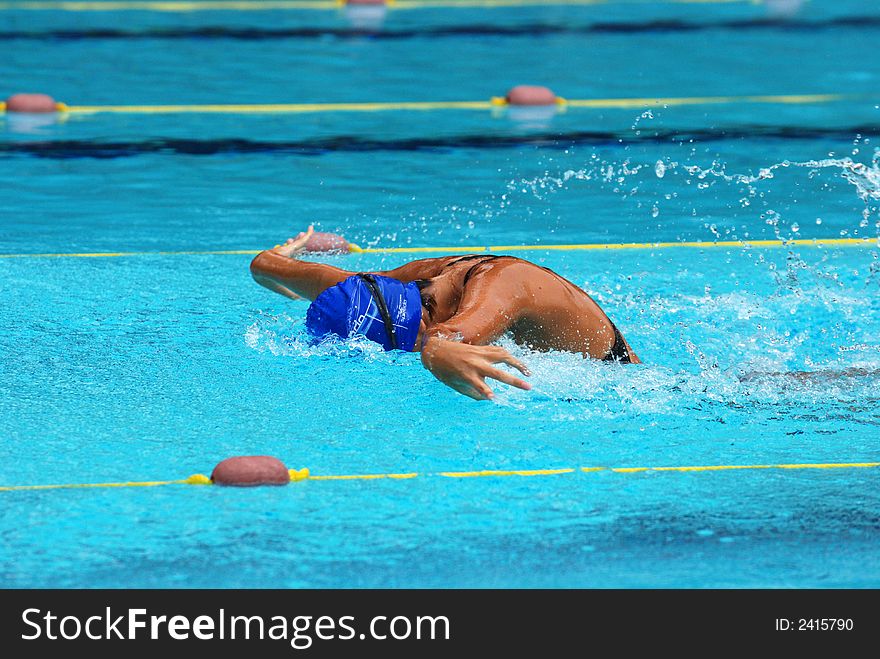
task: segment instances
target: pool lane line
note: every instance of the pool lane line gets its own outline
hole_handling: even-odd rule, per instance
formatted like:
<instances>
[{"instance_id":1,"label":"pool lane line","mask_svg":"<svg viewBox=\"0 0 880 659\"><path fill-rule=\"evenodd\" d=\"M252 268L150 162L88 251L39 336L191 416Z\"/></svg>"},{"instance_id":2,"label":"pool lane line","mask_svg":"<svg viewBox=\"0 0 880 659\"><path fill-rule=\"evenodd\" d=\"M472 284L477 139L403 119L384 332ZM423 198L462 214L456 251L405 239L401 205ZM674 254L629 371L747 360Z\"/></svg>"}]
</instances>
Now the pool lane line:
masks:
<instances>
[{"instance_id":1,"label":"pool lane line","mask_svg":"<svg viewBox=\"0 0 880 659\"><path fill-rule=\"evenodd\" d=\"M753 248L803 246L821 247L826 246L847 246L880 247L880 238L833 238L828 239L759 240L703 242L697 241L640 243L608 243L545 245L505 245L461 247L418 247L396 248L362 248L352 245L351 253L386 253L473 252L555 251L612 250L688 248Z\"/></svg>"},{"instance_id":2,"label":"pool lane line","mask_svg":"<svg viewBox=\"0 0 880 659\"><path fill-rule=\"evenodd\" d=\"M509 106L504 97L494 97L488 100L475 101L350 102L332 103L228 104L127 105L70 105L60 102L56 104L58 113L73 115L91 115L104 113L119 114L282 114L411 111L419 112L445 110L488 110L504 108ZM834 94L791 94L779 95L706 96L575 99L557 98L557 106L562 109L634 109L657 106L717 105L742 103L803 105L867 99L870 95ZM6 103L1 102L0 110L6 112Z\"/></svg>"},{"instance_id":3,"label":"pool lane line","mask_svg":"<svg viewBox=\"0 0 880 659\"><path fill-rule=\"evenodd\" d=\"M559 469L518 470L488 470L457 472L443 472L429 475L451 478L463 478L486 477L520 476L524 477L557 475L569 473L573 473L577 470L573 468L563 468ZM586 468L592 470L596 470L596 468Z\"/></svg>"},{"instance_id":4,"label":"pool lane line","mask_svg":"<svg viewBox=\"0 0 880 659\"><path fill-rule=\"evenodd\" d=\"M880 467L880 462L856 462L852 463L803 463L748 465L675 466L669 467L588 467L548 469L514 470L449 471L433 473L385 473L338 475L312 475L308 468L289 470L291 482L311 481L362 481L388 479L395 480L409 480L421 477L438 477L456 479L487 477L534 477L584 473L610 472L622 474L653 472L701 472L763 470L773 469L786 471L870 468ZM0 486L0 492L87 488L149 487L168 485L213 485L212 479L202 474L195 474L186 479L159 481L63 484L37 485Z\"/></svg>"},{"instance_id":5,"label":"pool lane line","mask_svg":"<svg viewBox=\"0 0 880 659\"><path fill-rule=\"evenodd\" d=\"M461 253L536 251L630 250L672 249L677 248L695 249L714 248L772 248L800 246L805 247L880 247L880 238L830 238L826 239L761 240L702 242L696 241L640 243L607 243L577 244L460 246L365 248L350 244L350 253L380 254ZM53 258L110 258L154 256L257 255L264 250L210 250L204 251L188 250L183 251L125 252L47 253L24 253L0 254L0 259Z\"/></svg>"},{"instance_id":6,"label":"pool lane line","mask_svg":"<svg viewBox=\"0 0 880 659\"><path fill-rule=\"evenodd\" d=\"M6 258L105 258L151 256L173 256L196 255L257 255L261 250L210 250L208 251L164 251L142 252L100 252L78 253L47 253L25 254L0 254L0 259Z\"/></svg>"},{"instance_id":7,"label":"pool lane line","mask_svg":"<svg viewBox=\"0 0 880 659\"><path fill-rule=\"evenodd\" d=\"M260 104L205 104L183 105L140 105L66 106L59 112L87 115L102 113L129 114L179 114L184 113L207 114L288 114L346 112L419 111L452 110L488 110L503 104L490 101L446 101L424 102L372 102Z\"/></svg>"},{"instance_id":8,"label":"pool lane line","mask_svg":"<svg viewBox=\"0 0 880 659\"><path fill-rule=\"evenodd\" d=\"M0 486L0 491L21 491L67 489L84 488L112 488L135 487L152 487L176 484L211 484L210 479L200 474L195 474L186 479L155 481L110 482L100 483L85 483L63 484L35 485L13 486Z\"/></svg>"},{"instance_id":9,"label":"pool lane line","mask_svg":"<svg viewBox=\"0 0 880 659\"><path fill-rule=\"evenodd\" d=\"M301 476L302 471L308 472L308 468L304 470L290 470L292 481L303 480L331 481L360 480L372 480L383 479L404 480L418 477L419 473L395 473L373 474L349 475L313 475L306 473L305 477L294 478L294 472Z\"/></svg>"},{"instance_id":10,"label":"pool lane line","mask_svg":"<svg viewBox=\"0 0 880 659\"><path fill-rule=\"evenodd\" d=\"M345 6L344 0L264 0L258 1L236 0L208 0L201 2L178 0L137 0L128 2L112 1L96 2L92 1L44 0L18 2L0 2L0 11L39 11L48 10L74 12L109 12L126 11L172 13L188 13L206 11L250 12L257 11L316 10L320 11L337 10ZM762 5L764 0L388 0L386 7L392 10L416 10L426 8L435 9L570 6L636 5L642 4L681 5L714 4L741 4Z\"/></svg>"},{"instance_id":11,"label":"pool lane line","mask_svg":"<svg viewBox=\"0 0 880 659\"><path fill-rule=\"evenodd\" d=\"M794 464L739 465L686 466L660 467L642 467L610 468L612 472L619 473L664 472L697 472L743 470L759 470L776 469L789 470L822 469L863 468L871 468L880 466L880 463L796 463ZM601 470L605 468L580 468L584 472L596 470Z\"/></svg>"}]
</instances>

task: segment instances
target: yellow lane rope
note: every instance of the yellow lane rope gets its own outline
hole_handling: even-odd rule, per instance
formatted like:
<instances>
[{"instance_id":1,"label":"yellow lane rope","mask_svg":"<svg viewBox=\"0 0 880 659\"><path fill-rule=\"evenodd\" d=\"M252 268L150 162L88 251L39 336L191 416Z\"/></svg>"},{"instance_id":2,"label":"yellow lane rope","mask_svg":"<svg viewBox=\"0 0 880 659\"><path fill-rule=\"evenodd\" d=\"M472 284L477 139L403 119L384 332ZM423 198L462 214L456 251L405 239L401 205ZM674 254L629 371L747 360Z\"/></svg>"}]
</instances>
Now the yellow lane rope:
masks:
<instances>
[{"instance_id":1,"label":"yellow lane rope","mask_svg":"<svg viewBox=\"0 0 880 659\"><path fill-rule=\"evenodd\" d=\"M491 470L427 473L390 473L339 475L312 475L307 468L289 470L291 482L310 480L315 481L339 481L387 479L398 480L408 480L420 477L439 477L456 479L486 477L533 477L583 473L611 472L625 474L651 472L707 472L775 469L788 471L803 470L858 469L880 467L880 462L854 462L850 463L796 463L784 464L647 467L590 467L522 470ZM148 487L176 484L199 485L211 485L212 481L205 475L195 474L186 479L159 481L61 484L39 485L0 486L0 491L25 491L59 489L90 488Z\"/></svg>"},{"instance_id":2,"label":"yellow lane rope","mask_svg":"<svg viewBox=\"0 0 880 659\"><path fill-rule=\"evenodd\" d=\"M522 251L543 251L624 250L637 249L702 248L754 248L804 246L816 247L827 246L847 246L880 247L880 240L873 238L854 238L844 239L835 239L762 240L702 242L698 241L639 243L606 243L547 245L507 245L456 247L417 247L395 248L361 248L353 244L350 249L354 253L406 253L439 252Z\"/></svg>"},{"instance_id":3,"label":"yellow lane rope","mask_svg":"<svg viewBox=\"0 0 880 659\"><path fill-rule=\"evenodd\" d=\"M561 469L520 470L487 470L463 472L441 472L438 474L428 474L431 475L437 475L450 478L467 478L493 476L493 477L512 476L541 476L556 475L568 473L574 473L576 470L572 468L565 468Z\"/></svg>"},{"instance_id":4,"label":"yellow lane rope","mask_svg":"<svg viewBox=\"0 0 880 659\"><path fill-rule=\"evenodd\" d=\"M294 479L294 470L291 470L291 474L292 480L308 480L328 481L333 480L337 481L350 480L364 480L389 479L402 480L415 478L420 475L417 473L399 473L377 474L345 475L312 475L307 473L304 478L298 478Z\"/></svg>"},{"instance_id":5,"label":"yellow lane rope","mask_svg":"<svg viewBox=\"0 0 880 659\"><path fill-rule=\"evenodd\" d=\"M236 11L240 12L302 10L336 10L345 4L344 0L219 0L191 1L177 0L139 1L58 1L45 1L0 2L0 11L14 11L19 10L38 11L49 10L75 12L141 11L145 12L182 13L205 11ZM426 8L494 8L517 7L612 5L631 4L745 4L760 5L765 0L388 0L388 9L401 10L412 10Z\"/></svg>"},{"instance_id":6,"label":"yellow lane rope","mask_svg":"<svg viewBox=\"0 0 880 659\"><path fill-rule=\"evenodd\" d=\"M110 488L133 487L151 487L175 484L210 484L211 482L209 478L199 475L194 475L186 479L158 481L124 482L91 483L71 484L30 485L18 486L6 486L0 487L0 491L20 491L43 490L82 488ZM204 478L206 482L201 481Z\"/></svg>"},{"instance_id":7,"label":"yellow lane rope","mask_svg":"<svg viewBox=\"0 0 880 659\"><path fill-rule=\"evenodd\" d=\"M258 254L261 250L219 250L215 251L166 251L144 252L105 252L83 253L46 253L24 254L0 254L0 258L101 258L147 256L171 256L194 255L253 255Z\"/></svg>"},{"instance_id":8,"label":"yellow lane rope","mask_svg":"<svg viewBox=\"0 0 880 659\"><path fill-rule=\"evenodd\" d=\"M540 245L498 245L380 248L362 248L351 243L349 247L352 253L455 253L537 251L629 250L646 250L680 248L700 249L721 248L770 248L799 246L806 247L880 247L880 241L876 238L838 238L830 239L756 240L704 242L695 241L685 242L609 243ZM43 258L98 258L158 256L209 255L257 255L263 250L216 250L202 251L188 250L183 251L127 252L47 253L26 253L0 254L0 259Z\"/></svg>"},{"instance_id":9,"label":"yellow lane rope","mask_svg":"<svg viewBox=\"0 0 880 659\"><path fill-rule=\"evenodd\" d=\"M795 464L742 465L685 466L673 467L644 467L610 468L614 473L634 473L654 471L659 472L701 472L712 471L780 469L789 470L822 469L863 468L880 467L880 463L797 463ZM581 468L584 472L598 470L595 468ZM597 468L603 470L605 468Z\"/></svg>"},{"instance_id":10,"label":"yellow lane rope","mask_svg":"<svg viewBox=\"0 0 880 659\"><path fill-rule=\"evenodd\" d=\"M220 104L188 105L142 105L124 106L118 105L96 106L69 106L63 111L72 114L116 113L121 114L173 114L188 113L211 114L291 114L333 112L425 111L444 110L486 110L494 107L491 101L439 101L435 102L386 102L364 103L317 103L295 104Z\"/></svg>"},{"instance_id":11,"label":"yellow lane rope","mask_svg":"<svg viewBox=\"0 0 880 659\"><path fill-rule=\"evenodd\" d=\"M594 108L598 109L617 108L637 108L647 106L672 106L718 104L746 103L767 104L804 104L823 103L855 99L855 96L839 94L803 94L801 95L762 95L728 96L636 98L565 100L562 104L570 108Z\"/></svg>"},{"instance_id":12,"label":"yellow lane rope","mask_svg":"<svg viewBox=\"0 0 880 659\"><path fill-rule=\"evenodd\" d=\"M469 110L486 110L502 108L509 104L502 96L483 101L368 102L255 104L186 104L164 105L68 105L64 103L56 103L58 112L74 115L90 115L102 113L125 114L281 114L408 111ZM647 97L631 98L557 99L557 105L564 109L627 109L661 106L712 105L745 103L758 104L820 104L847 100L851 101L869 98L865 95L829 94L796 94L790 95L698 96L692 97ZM0 110L5 111L5 102L0 102Z\"/></svg>"}]
</instances>

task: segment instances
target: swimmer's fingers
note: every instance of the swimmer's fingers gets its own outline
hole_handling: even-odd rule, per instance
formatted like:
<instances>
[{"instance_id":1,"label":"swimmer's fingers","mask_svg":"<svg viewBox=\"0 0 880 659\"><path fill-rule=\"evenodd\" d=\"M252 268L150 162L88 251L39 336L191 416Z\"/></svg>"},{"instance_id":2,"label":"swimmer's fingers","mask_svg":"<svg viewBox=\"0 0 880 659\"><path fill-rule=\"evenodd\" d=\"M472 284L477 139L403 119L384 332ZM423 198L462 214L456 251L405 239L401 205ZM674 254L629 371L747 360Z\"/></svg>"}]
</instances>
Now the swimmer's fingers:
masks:
<instances>
[{"instance_id":1,"label":"swimmer's fingers","mask_svg":"<svg viewBox=\"0 0 880 659\"><path fill-rule=\"evenodd\" d=\"M484 373L485 377L489 377L509 385L515 387L525 390L531 390L531 384L505 371L490 367Z\"/></svg>"},{"instance_id":2,"label":"swimmer's fingers","mask_svg":"<svg viewBox=\"0 0 880 659\"><path fill-rule=\"evenodd\" d=\"M291 252L293 252L304 249L307 244L314 233L314 229L311 224L306 232L302 232L294 238L288 239L285 245Z\"/></svg>"},{"instance_id":3,"label":"swimmer's fingers","mask_svg":"<svg viewBox=\"0 0 880 659\"><path fill-rule=\"evenodd\" d=\"M501 347L496 346L492 348L491 357L494 363L505 363L517 369L525 376L530 376L531 374L527 366L508 352L507 350Z\"/></svg>"},{"instance_id":4,"label":"swimmer's fingers","mask_svg":"<svg viewBox=\"0 0 880 659\"><path fill-rule=\"evenodd\" d=\"M462 394L476 400L482 400L491 399L494 394L491 388L479 377L475 376L464 381L460 381L450 385L453 389Z\"/></svg>"},{"instance_id":5,"label":"swimmer's fingers","mask_svg":"<svg viewBox=\"0 0 880 659\"><path fill-rule=\"evenodd\" d=\"M313 226L310 225L307 232L298 234L295 238L288 238L284 244L276 245L271 251L286 257L292 257L296 254L303 251L314 233Z\"/></svg>"},{"instance_id":6,"label":"swimmer's fingers","mask_svg":"<svg viewBox=\"0 0 880 659\"><path fill-rule=\"evenodd\" d=\"M490 400L494 398L495 394L491 387L485 382L484 378L490 378L521 389L526 390L531 389L531 385L507 372L497 369L488 366L480 375L470 378L461 386L456 388L459 392L472 398L478 400Z\"/></svg>"},{"instance_id":7,"label":"swimmer's fingers","mask_svg":"<svg viewBox=\"0 0 880 659\"><path fill-rule=\"evenodd\" d=\"M472 393L465 394L479 400L492 399L494 396L494 392L488 384L484 381L482 377L476 377L471 380L471 387L476 395Z\"/></svg>"}]
</instances>

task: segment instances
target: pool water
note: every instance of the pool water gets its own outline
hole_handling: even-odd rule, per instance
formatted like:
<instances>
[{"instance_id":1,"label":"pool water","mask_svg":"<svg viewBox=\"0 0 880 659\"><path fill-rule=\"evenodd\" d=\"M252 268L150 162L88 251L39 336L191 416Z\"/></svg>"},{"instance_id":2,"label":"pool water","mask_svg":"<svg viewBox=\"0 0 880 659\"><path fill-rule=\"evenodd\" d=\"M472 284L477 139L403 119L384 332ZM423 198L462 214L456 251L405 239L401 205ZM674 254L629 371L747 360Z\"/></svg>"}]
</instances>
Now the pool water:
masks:
<instances>
[{"instance_id":1,"label":"pool water","mask_svg":"<svg viewBox=\"0 0 880 659\"><path fill-rule=\"evenodd\" d=\"M518 83L546 84L567 99L834 94L842 97L813 103L743 102L569 110L545 117L476 110L268 115L203 114L110 114L0 118L0 255L126 252L130 257L1 257L0 486L169 480L204 472L231 455L269 454L315 475L419 473L411 479L301 481L279 489L186 486L0 491L0 585L8 587L878 587L880 504L877 467L695 471L584 471L580 469L880 462L880 249L879 62L871 56L880 21L872 3L816 1L789 16L765 5L652 3L389 11L380 33L358 34L341 12L128 12L0 11L3 94L42 90L72 105L486 100ZM531 367L532 391L498 385L496 401L476 403L439 384L413 354L387 353L358 341L314 346L304 336L305 303L276 297L250 280L249 255L181 253L268 248L311 224L371 248L533 245L518 255L553 269L590 292L619 327L645 364L628 368L502 343ZM393 267L420 254L373 253L320 258L355 271ZM707 247L559 251L549 244L703 241ZM712 246L723 241L867 238L855 245ZM575 469L554 475L450 478L444 472Z\"/></svg>"}]
</instances>

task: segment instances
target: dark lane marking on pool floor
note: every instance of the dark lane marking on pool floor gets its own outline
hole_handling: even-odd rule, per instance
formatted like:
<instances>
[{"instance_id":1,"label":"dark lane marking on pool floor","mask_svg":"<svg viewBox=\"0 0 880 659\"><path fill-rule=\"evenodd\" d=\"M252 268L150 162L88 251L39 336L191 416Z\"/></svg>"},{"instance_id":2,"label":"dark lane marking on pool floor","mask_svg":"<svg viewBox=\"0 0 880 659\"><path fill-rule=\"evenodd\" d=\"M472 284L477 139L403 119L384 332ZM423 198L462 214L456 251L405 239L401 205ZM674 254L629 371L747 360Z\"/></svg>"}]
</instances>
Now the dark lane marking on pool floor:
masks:
<instances>
[{"instance_id":1,"label":"dark lane marking on pool floor","mask_svg":"<svg viewBox=\"0 0 880 659\"><path fill-rule=\"evenodd\" d=\"M239 40L318 39L330 37L341 39L399 40L419 38L451 38L465 36L532 37L563 35L672 33L714 31L740 31L756 30L812 33L843 28L866 30L880 29L880 15L843 17L817 21L774 19L761 19L700 23L675 20L662 20L639 23L599 23L588 25L571 25L542 23L509 26L486 24L423 27L408 29L368 29L352 27L325 27L273 28L208 26L202 27L159 28L140 30L130 30L107 28L60 29L43 31L0 31L0 40L57 40L144 39L230 39Z\"/></svg>"},{"instance_id":2,"label":"dark lane marking on pool floor","mask_svg":"<svg viewBox=\"0 0 880 659\"><path fill-rule=\"evenodd\" d=\"M730 128L641 132L641 134L591 131L518 135L473 135L396 139L372 139L354 136L344 136L295 141L266 141L237 138L209 139L204 140L175 138L123 141L53 140L7 142L0 144L0 156L28 156L51 159L67 159L84 158L109 159L151 154L206 156L230 154L270 154L304 156L315 156L340 152L420 151L439 152L460 149L480 149L489 150L528 147L548 149L566 149L578 145L595 146L683 143L696 143L754 139L797 140L852 140L855 135L880 137L880 125L862 125L840 128L751 126Z\"/></svg>"}]
</instances>

